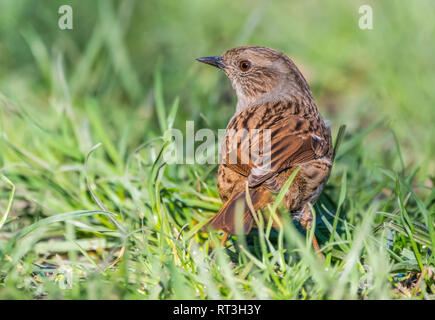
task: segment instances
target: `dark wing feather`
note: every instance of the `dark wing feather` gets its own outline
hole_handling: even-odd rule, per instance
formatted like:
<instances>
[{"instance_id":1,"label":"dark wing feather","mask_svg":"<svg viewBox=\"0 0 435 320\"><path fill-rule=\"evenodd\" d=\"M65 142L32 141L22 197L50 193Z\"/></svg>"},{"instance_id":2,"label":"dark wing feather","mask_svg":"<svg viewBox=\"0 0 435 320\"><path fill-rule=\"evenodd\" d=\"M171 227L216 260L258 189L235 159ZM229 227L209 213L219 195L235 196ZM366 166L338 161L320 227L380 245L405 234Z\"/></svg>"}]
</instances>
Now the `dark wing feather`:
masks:
<instances>
[{"instance_id":1,"label":"dark wing feather","mask_svg":"<svg viewBox=\"0 0 435 320\"><path fill-rule=\"evenodd\" d=\"M257 187L283 170L321 157L327 153L328 147L327 141L323 137L319 128L320 124L315 122L312 118L307 119L297 114L292 114L289 108L274 105L275 110L268 110L271 105L262 105L249 108L242 112L230 122L225 139L225 164L234 171L248 178L249 187ZM243 133L244 128L250 130ZM250 129L257 129L257 132Z\"/></svg>"},{"instance_id":2,"label":"dark wing feather","mask_svg":"<svg viewBox=\"0 0 435 320\"><path fill-rule=\"evenodd\" d=\"M236 215L239 202L241 206L240 208L241 220L241 227L242 225L244 234L248 234L252 227L254 220L246 200L246 193L243 191L233 195L225 204L217 214L207 223L215 229L220 229L231 234L237 234L236 225ZM249 193L254 209L257 210L261 207L261 205L270 199L270 191L263 188L259 188L255 189L250 189Z\"/></svg>"}]
</instances>

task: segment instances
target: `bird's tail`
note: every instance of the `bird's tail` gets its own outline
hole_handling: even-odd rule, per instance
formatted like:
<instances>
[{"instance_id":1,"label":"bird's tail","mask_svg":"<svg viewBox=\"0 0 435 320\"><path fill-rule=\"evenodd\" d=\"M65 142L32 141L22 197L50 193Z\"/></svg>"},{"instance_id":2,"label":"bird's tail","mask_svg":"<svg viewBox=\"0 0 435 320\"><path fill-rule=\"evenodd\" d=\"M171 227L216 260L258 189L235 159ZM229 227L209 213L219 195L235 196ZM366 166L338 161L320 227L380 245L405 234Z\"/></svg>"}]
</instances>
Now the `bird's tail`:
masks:
<instances>
[{"instance_id":1,"label":"bird's tail","mask_svg":"<svg viewBox=\"0 0 435 320\"><path fill-rule=\"evenodd\" d=\"M254 219L246 201L246 192L243 191L235 195L227 201L220 211L212 218L208 224L215 229L224 231L230 234L237 234L237 223L242 223L244 234L248 234L253 226ZM261 188L249 189L249 194L255 211L256 211L266 204L271 197L271 193L267 189ZM241 218L236 217L239 211L241 214Z\"/></svg>"}]
</instances>

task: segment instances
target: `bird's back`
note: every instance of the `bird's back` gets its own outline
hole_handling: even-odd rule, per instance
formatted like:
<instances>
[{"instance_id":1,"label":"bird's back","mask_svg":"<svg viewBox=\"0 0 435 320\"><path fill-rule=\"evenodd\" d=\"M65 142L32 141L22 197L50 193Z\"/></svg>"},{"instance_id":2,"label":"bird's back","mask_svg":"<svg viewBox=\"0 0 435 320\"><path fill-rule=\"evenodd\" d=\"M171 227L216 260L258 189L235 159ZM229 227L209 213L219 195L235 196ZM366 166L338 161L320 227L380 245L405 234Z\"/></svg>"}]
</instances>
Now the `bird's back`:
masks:
<instances>
[{"instance_id":1,"label":"bird's back","mask_svg":"<svg viewBox=\"0 0 435 320\"><path fill-rule=\"evenodd\" d=\"M223 202L232 201L246 190L246 182L253 189L259 189L263 203L257 205L256 209L264 206L273 200L272 194L279 192L295 168L300 167L301 169L286 197L286 202L289 209L295 212L299 210L308 202L314 202L320 193L329 175L332 164L332 152L331 133L329 128L321 117L315 105L300 99L294 98L281 101L275 101L247 108L235 115L229 124L221 148L221 155L223 162L220 166L218 176L218 188ZM270 136L270 158L265 161L259 161L258 155L264 158L268 154L262 152L262 144L266 139L266 131ZM255 130L255 134L240 134L240 131L249 131ZM261 170L266 164L270 165L267 171ZM253 155L253 149L260 149L259 153Z\"/></svg>"}]
</instances>

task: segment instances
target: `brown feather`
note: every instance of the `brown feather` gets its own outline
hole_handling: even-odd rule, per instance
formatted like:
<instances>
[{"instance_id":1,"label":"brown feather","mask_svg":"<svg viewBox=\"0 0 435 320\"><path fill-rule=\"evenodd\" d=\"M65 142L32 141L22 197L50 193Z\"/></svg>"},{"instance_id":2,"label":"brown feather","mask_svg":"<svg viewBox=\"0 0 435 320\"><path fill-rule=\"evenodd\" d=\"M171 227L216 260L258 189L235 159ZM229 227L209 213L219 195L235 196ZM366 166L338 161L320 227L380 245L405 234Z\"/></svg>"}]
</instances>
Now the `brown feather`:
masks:
<instances>
[{"instance_id":1,"label":"brown feather","mask_svg":"<svg viewBox=\"0 0 435 320\"><path fill-rule=\"evenodd\" d=\"M238 47L226 51L219 59L218 67L223 70L231 81L238 100L235 114L228 125L219 156L224 161L219 165L218 178L218 188L220 196L225 203L223 207L211 221L210 225L217 229L222 229L231 234L235 232L235 216L238 201L244 202L243 217L243 232L248 233L253 224L253 218L246 204L245 189L247 182L255 211L271 202L272 194L280 191L295 168L300 167L299 171L285 195L285 203L293 218L304 221L304 225L308 225L311 218L310 204L314 204L328 179L332 164L332 145L330 128L324 122L317 108L308 84L301 73L291 59L279 51L263 47ZM250 70L240 70L240 61L249 61ZM263 147L270 133L270 143ZM258 134L253 134L252 130L258 130Z\"/></svg>"},{"instance_id":2,"label":"brown feather","mask_svg":"<svg viewBox=\"0 0 435 320\"><path fill-rule=\"evenodd\" d=\"M224 231L230 234L236 234L237 232L236 227L237 219L236 215L239 207L238 203L242 204L241 209L243 229L244 234L248 234L252 228L254 220L246 200L246 194L245 191L238 193L228 200L222 208L208 224L215 229ZM263 188L256 189L249 189L250 196L254 209L257 210L264 205L264 203L271 199L271 195L269 191Z\"/></svg>"},{"instance_id":3,"label":"brown feather","mask_svg":"<svg viewBox=\"0 0 435 320\"><path fill-rule=\"evenodd\" d=\"M327 131L323 124L313 126L309 120L302 116L293 114L294 104L287 101L283 101L272 105L268 104L252 106L238 114L230 123L227 128L227 134L225 138L225 144L224 157L226 165L237 173L248 177L249 187L255 187L280 172L290 167L322 157L327 153L330 147L326 139L322 135L322 131ZM271 145L270 152L264 153L258 158L254 159L251 150L262 150L265 130L270 130ZM266 120L258 115L271 113L271 108L277 108L273 116ZM259 134L239 134L240 130L249 130L257 128ZM257 174L261 166L269 166L270 170L263 174Z\"/></svg>"}]
</instances>

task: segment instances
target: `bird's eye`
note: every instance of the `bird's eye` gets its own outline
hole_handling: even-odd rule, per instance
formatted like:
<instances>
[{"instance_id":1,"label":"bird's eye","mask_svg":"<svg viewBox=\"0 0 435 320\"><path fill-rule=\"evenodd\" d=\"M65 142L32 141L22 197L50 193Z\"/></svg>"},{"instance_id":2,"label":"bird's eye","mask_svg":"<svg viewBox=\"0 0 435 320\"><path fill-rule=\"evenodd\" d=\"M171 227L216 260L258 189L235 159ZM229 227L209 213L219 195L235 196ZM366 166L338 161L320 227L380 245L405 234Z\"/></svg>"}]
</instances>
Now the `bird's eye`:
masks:
<instances>
[{"instance_id":1,"label":"bird's eye","mask_svg":"<svg viewBox=\"0 0 435 320\"><path fill-rule=\"evenodd\" d=\"M251 67L251 63L248 61L241 61L239 66L241 70L245 72L246 71L248 71Z\"/></svg>"}]
</instances>

